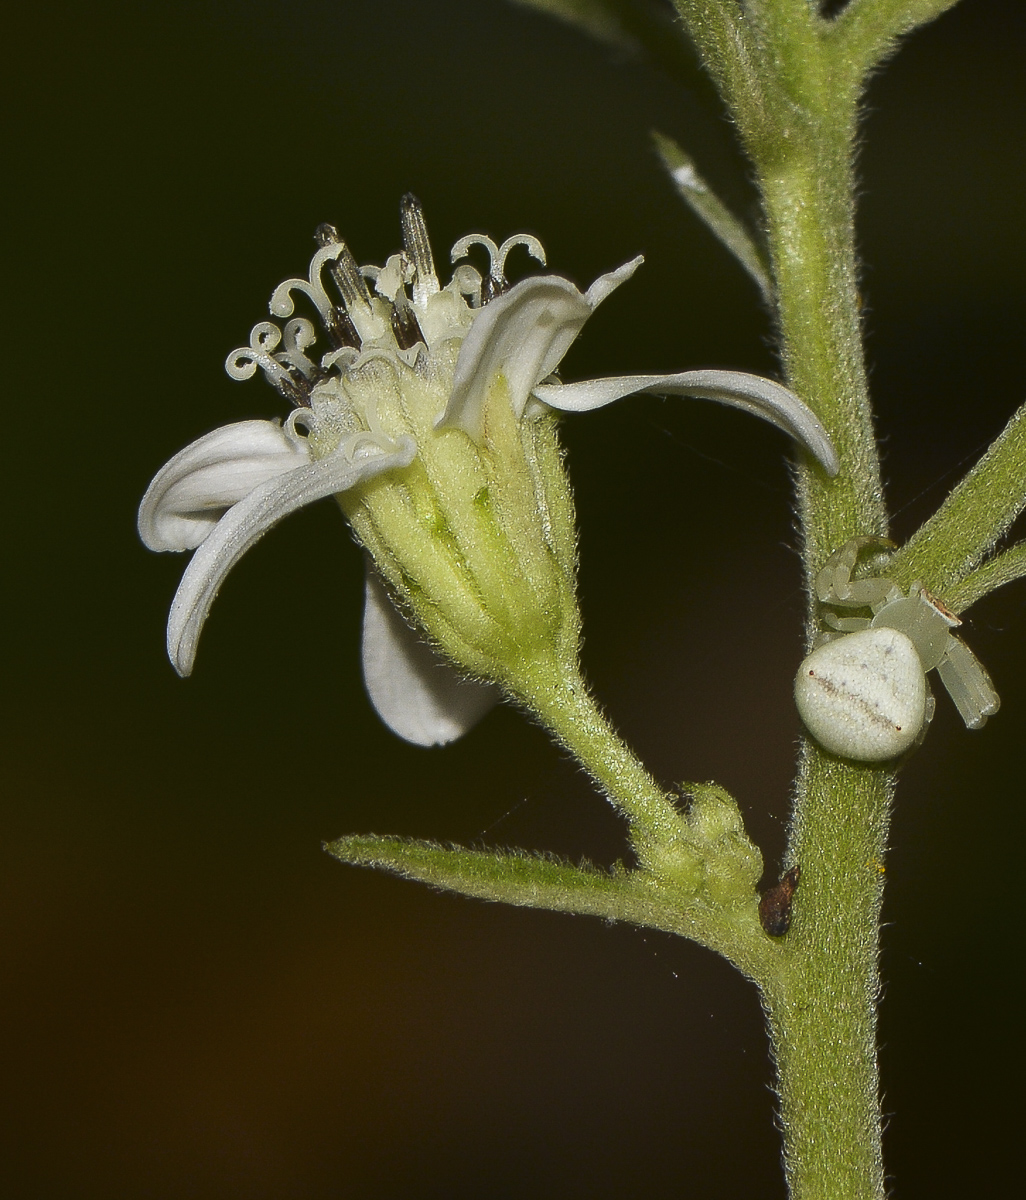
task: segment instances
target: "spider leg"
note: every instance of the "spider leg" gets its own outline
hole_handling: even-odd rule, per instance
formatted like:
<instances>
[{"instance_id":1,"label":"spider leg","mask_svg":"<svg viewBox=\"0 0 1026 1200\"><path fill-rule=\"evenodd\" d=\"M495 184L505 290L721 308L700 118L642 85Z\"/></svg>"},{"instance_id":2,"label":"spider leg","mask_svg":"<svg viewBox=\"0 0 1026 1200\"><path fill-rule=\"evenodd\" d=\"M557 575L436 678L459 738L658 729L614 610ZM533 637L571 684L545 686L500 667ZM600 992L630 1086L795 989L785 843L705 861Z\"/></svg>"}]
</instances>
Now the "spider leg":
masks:
<instances>
[{"instance_id":1,"label":"spider leg","mask_svg":"<svg viewBox=\"0 0 1026 1200\"><path fill-rule=\"evenodd\" d=\"M950 695L967 727L971 729L979 729L984 725L988 717L994 715L1000 707L1000 699L986 670L968 647L958 639L951 636L946 652L937 667L937 673Z\"/></svg>"},{"instance_id":2,"label":"spider leg","mask_svg":"<svg viewBox=\"0 0 1026 1200\"><path fill-rule=\"evenodd\" d=\"M815 589L819 602L846 607L869 607L880 604L901 594L891 580L879 577L852 581L851 576L861 551L871 546L881 549L892 548L894 543L885 538L866 536L852 538L830 556L816 575Z\"/></svg>"},{"instance_id":3,"label":"spider leg","mask_svg":"<svg viewBox=\"0 0 1026 1200\"><path fill-rule=\"evenodd\" d=\"M868 618L858 617L841 617L829 612L824 612L822 616L823 622L832 629L846 633L859 631L870 627L872 621Z\"/></svg>"}]
</instances>

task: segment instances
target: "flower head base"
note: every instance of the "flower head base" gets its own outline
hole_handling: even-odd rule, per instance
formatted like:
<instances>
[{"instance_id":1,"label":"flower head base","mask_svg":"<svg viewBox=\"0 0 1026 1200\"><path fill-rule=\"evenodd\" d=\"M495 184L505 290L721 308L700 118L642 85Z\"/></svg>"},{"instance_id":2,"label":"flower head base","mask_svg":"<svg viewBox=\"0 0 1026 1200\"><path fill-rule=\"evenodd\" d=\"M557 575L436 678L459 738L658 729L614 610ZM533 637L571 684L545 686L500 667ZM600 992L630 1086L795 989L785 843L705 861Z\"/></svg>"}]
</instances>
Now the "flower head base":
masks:
<instances>
[{"instance_id":1,"label":"flower head base","mask_svg":"<svg viewBox=\"0 0 1026 1200\"><path fill-rule=\"evenodd\" d=\"M556 672L576 671L579 624L574 590L575 540L572 500L562 467L553 409L586 410L640 391L701 395L756 412L796 437L833 473L837 461L819 422L793 394L771 381L733 372L707 371L562 384L551 376L595 307L638 269L640 257L599 278L585 293L559 276L540 275L509 285L505 262L518 246L544 265L544 250L533 236L512 237L499 246L483 235L466 236L453 247L454 262L479 245L490 257L486 276L462 262L444 287L439 283L420 205L409 195L401 203L403 250L380 267L359 266L332 226L321 225L307 279L288 279L274 291L269 308L285 325L261 321L225 364L232 378L247 379L260 370L294 408L284 425L250 420L210 433L173 458L154 479L140 507L139 526L144 543L156 550L196 549L174 601L168 627L168 652L181 675L191 672L197 640L220 582L241 553L282 516L313 499L335 494L372 561L365 624L364 679L379 711L397 733L421 744L451 740L476 720L492 695L478 685L456 684L440 659L428 658L408 626L384 615L382 586L407 619L462 675L499 684L512 695L522 695L521 681L540 661ZM321 333L308 317L294 315L297 296L316 313Z\"/></svg>"}]
</instances>

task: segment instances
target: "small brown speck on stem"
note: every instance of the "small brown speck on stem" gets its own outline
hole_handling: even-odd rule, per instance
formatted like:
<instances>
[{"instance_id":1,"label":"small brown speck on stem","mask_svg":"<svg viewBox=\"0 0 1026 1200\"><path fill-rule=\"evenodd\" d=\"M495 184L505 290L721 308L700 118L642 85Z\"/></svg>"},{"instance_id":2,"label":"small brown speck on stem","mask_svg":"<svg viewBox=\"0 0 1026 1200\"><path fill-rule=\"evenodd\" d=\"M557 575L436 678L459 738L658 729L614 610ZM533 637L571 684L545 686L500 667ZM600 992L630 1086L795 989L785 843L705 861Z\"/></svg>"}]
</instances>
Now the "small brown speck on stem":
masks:
<instances>
[{"instance_id":1,"label":"small brown speck on stem","mask_svg":"<svg viewBox=\"0 0 1026 1200\"><path fill-rule=\"evenodd\" d=\"M759 905L759 917L764 930L771 937L783 937L790 928L793 897L801 876L801 868L797 865L789 870L777 884L767 889L762 895Z\"/></svg>"}]
</instances>

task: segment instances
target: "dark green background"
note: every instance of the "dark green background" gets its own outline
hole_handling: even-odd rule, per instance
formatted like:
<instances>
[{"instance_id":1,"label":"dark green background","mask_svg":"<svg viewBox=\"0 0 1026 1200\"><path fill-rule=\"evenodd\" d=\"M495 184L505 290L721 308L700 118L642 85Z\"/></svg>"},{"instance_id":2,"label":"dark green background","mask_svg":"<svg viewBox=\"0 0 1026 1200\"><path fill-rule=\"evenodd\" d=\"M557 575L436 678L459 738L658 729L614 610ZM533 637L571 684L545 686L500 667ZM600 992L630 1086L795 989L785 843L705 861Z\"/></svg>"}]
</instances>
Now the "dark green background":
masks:
<instances>
[{"instance_id":1,"label":"dark green background","mask_svg":"<svg viewBox=\"0 0 1026 1200\"><path fill-rule=\"evenodd\" d=\"M366 263L396 249L398 196L411 188L424 200L438 255L467 230L538 233L555 269L583 284L641 251L647 265L601 309L564 364L565 377L723 365L772 372L769 327L748 281L679 205L648 147L654 125L680 139L740 209L753 204L744 168L702 77L673 81L536 14L491 0L190 3L168 5L37 5L6 18L8 252L5 390L10 479L0 890L0 1074L4 1090L0 1187L10 1197L492 1200L626 1197L781 1198L767 1058L755 992L709 953L658 934L459 900L332 862L319 843L347 831L372 831L544 849L610 863L622 853L622 828L569 763L514 711L499 711L457 747L430 753L398 743L370 712L357 676L361 561L331 503L295 515L237 568L216 605L192 680L179 681L163 656L163 621L184 560L147 554L134 537L134 508L153 471L189 440L224 422L282 412L269 387L230 382L221 363L261 317L273 284L306 268L317 223L333 220ZM662 780L717 778L736 794L776 876L799 726L789 696L803 610L782 436L739 415L694 402L639 399L564 424L580 514L586 669L617 723ZM968 0L908 45L868 93L860 230L872 376L896 535L908 536L1023 398L1026 239L1023 232L1026 15L1021 4ZM975 608L967 637L995 677L1005 708L982 734L965 733L944 696L925 749L904 769L888 868L882 1032L889 1164L903 1198L997 1195L1021 1163L1022 760L1026 722L1024 590L1015 584Z\"/></svg>"}]
</instances>

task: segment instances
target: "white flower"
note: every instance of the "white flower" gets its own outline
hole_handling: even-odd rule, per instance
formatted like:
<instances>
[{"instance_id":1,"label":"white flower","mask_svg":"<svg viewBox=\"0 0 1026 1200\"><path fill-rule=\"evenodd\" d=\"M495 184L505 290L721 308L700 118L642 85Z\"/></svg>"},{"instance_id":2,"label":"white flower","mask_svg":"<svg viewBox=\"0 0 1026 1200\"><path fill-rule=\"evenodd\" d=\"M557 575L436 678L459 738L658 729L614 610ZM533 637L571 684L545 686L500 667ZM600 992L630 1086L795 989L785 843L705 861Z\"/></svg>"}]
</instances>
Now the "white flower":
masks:
<instances>
[{"instance_id":1,"label":"white flower","mask_svg":"<svg viewBox=\"0 0 1026 1200\"><path fill-rule=\"evenodd\" d=\"M438 283L420 204L408 195L402 203L403 251L378 268L358 266L331 226L321 226L308 278L287 280L271 296L271 315L289 319L283 329L268 321L254 326L249 345L231 353L225 367L235 379L252 377L258 366L295 408L284 424L256 419L228 425L201 438L176 455L154 478L139 508L141 540L152 550L195 550L170 609L168 655L181 676L191 673L199 635L221 581L240 556L279 519L305 504L335 494L374 561L368 572L363 644L364 678L381 718L399 735L421 746L449 742L470 728L499 695L494 685L464 678L468 674L516 688L504 660L534 653L534 642L576 655L573 517L548 416L552 409L587 411L633 393L685 394L716 400L760 415L794 437L833 475L837 457L819 421L794 394L769 380L736 372L702 371L561 384L551 376L595 307L638 269L640 257L595 281L584 294L562 277L541 274L509 286L504 267L511 248L520 246L544 265L544 250L532 236L511 237L500 247L479 234L461 239L451 252L454 263L480 244L490 257L487 277L462 263L444 288ZM313 360L314 325L294 312L293 293L303 293L316 309L331 348ZM459 674L396 612L393 596L460 668Z\"/></svg>"}]
</instances>

